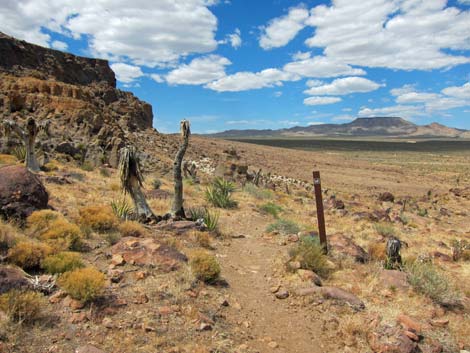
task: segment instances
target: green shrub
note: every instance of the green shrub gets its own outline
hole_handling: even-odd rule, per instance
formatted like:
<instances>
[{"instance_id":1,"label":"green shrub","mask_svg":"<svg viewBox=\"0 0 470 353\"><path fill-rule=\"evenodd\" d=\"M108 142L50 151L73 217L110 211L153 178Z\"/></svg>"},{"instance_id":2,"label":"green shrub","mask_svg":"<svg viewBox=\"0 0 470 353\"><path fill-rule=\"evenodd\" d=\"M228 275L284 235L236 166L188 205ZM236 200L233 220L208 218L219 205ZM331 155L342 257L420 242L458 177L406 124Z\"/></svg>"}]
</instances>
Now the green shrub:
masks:
<instances>
[{"instance_id":1,"label":"green shrub","mask_svg":"<svg viewBox=\"0 0 470 353\"><path fill-rule=\"evenodd\" d=\"M94 166L90 163L88 162L84 162L80 167L82 170L90 172L94 170Z\"/></svg>"},{"instance_id":2,"label":"green shrub","mask_svg":"<svg viewBox=\"0 0 470 353\"><path fill-rule=\"evenodd\" d=\"M214 231L217 229L219 218L219 213L214 211L215 212L212 212L208 210L206 210L206 212L203 218L206 226L209 231Z\"/></svg>"},{"instance_id":3,"label":"green shrub","mask_svg":"<svg viewBox=\"0 0 470 353\"><path fill-rule=\"evenodd\" d=\"M418 215L422 217L426 217L428 214L428 210L425 208L421 209L419 209L417 213L418 213Z\"/></svg>"},{"instance_id":4,"label":"green shrub","mask_svg":"<svg viewBox=\"0 0 470 353\"><path fill-rule=\"evenodd\" d=\"M207 212L207 209L204 207L191 207L187 209L187 213L192 221L196 221L199 219L203 219Z\"/></svg>"},{"instance_id":5,"label":"green shrub","mask_svg":"<svg viewBox=\"0 0 470 353\"><path fill-rule=\"evenodd\" d=\"M108 178L112 175L111 174L109 170L110 169L104 168L100 168L99 171L101 176Z\"/></svg>"},{"instance_id":6,"label":"green shrub","mask_svg":"<svg viewBox=\"0 0 470 353\"><path fill-rule=\"evenodd\" d=\"M47 256L53 252L52 248L46 244L27 240L29 241L21 241L14 245L8 252L8 259L9 261L26 270L39 268L42 262Z\"/></svg>"},{"instance_id":7,"label":"green shrub","mask_svg":"<svg viewBox=\"0 0 470 353\"><path fill-rule=\"evenodd\" d=\"M64 273L59 279L59 284L72 298L86 302L91 301L101 294L104 289L105 283L105 278L104 274L92 267L85 267L87 268L76 269L70 272Z\"/></svg>"},{"instance_id":8,"label":"green shrub","mask_svg":"<svg viewBox=\"0 0 470 353\"><path fill-rule=\"evenodd\" d=\"M258 199L272 199L274 195L272 191L268 189L264 189L256 186L257 185L251 184L246 184L243 189L243 191L253 196Z\"/></svg>"},{"instance_id":9,"label":"green shrub","mask_svg":"<svg viewBox=\"0 0 470 353\"><path fill-rule=\"evenodd\" d=\"M39 235L39 238L45 241L54 248L58 250L72 250L77 251L82 250L83 246L83 234L80 229L76 224L71 223L64 218L59 218L51 221L50 225L47 230L46 230Z\"/></svg>"},{"instance_id":10,"label":"green shrub","mask_svg":"<svg viewBox=\"0 0 470 353\"><path fill-rule=\"evenodd\" d=\"M237 206L237 204L231 197L235 189L235 187L233 183L222 178L216 178L212 183L206 190L205 196L207 201L211 204L216 207L223 208L232 208Z\"/></svg>"},{"instance_id":11,"label":"green shrub","mask_svg":"<svg viewBox=\"0 0 470 353\"><path fill-rule=\"evenodd\" d=\"M292 221L283 219L279 219L273 223L269 224L267 228L267 232L272 232L276 231L283 235L295 234L299 232L300 228L298 224Z\"/></svg>"},{"instance_id":12,"label":"green shrub","mask_svg":"<svg viewBox=\"0 0 470 353\"><path fill-rule=\"evenodd\" d=\"M111 203L111 207L113 211L114 214L119 218L125 220L133 219L135 213L134 209L128 201L124 198L116 201L114 199Z\"/></svg>"},{"instance_id":13,"label":"green shrub","mask_svg":"<svg viewBox=\"0 0 470 353\"><path fill-rule=\"evenodd\" d=\"M445 275L432 264L433 263L427 262L415 261L405 266L408 273L408 280L415 290L420 293L427 296L439 305L452 306L459 302L459 297L456 291L452 288Z\"/></svg>"},{"instance_id":14,"label":"green shrub","mask_svg":"<svg viewBox=\"0 0 470 353\"><path fill-rule=\"evenodd\" d=\"M198 250L193 253L190 260L190 266L194 275L197 279L207 283L211 283L217 280L219 277L221 269L215 257L207 252L206 251Z\"/></svg>"},{"instance_id":15,"label":"green shrub","mask_svg":"<svg viewBox=\"0 0 470 353\"><path fill-rule=\"evenodd\" d=\"M385 237L391 237L396 236L396 232L395 228L391 225L383 223L376 223L375 225L374 223L374 228L377 233Z\"/></svg>"},{"instance_id":16,"label":"green shrub","mask_svg":"<svg viewBox=\"0 0 470 353\"><path fill-rule=\"evenodd\" d=\"M54 274L60 274L69 271L84 267L84 265L79 254L75 252L61 252L54 255L47 256L42 263L42 267L47 273Z\"/></svg>"},{"instance_id":17,"label":"green shrub","mask_svg":"<svg viewBox=\"0 0 470 353\"><path fill-rule=\"evenodd\" d=\"M271 215L275 218L278 218L280 212L282 212L282 207L272 202L268 202L260 206L259 208L261 212L266 213Z\"/></svg>"},{"instance_id":18,"label":"green shrub","mask_svg":"<svg viewBox=\"0 0 470 353\"><path fill-rule=\"evenodd\" d=\"M289 254L292 259L300 262L301 268L314 271L316 273L321 276L327 276L330 271L327 260L327 256L323 252L323 248L320 244L318 237L305 236L300 239L296 246L289 251Z\"/></svg>"},{"instance_id":19,"label":"green shrub","mask_svg":"<svg viewBox=\"0 0 470 353\"><path fill-rule=\"evenodd\" d=\"M34 291L28 291L12 290L5 293L0 296L0 310L6 313L6 314L11 321L15 321L21 323L30 323L35 321L40 317L42 310L47 304L46 300L42 294Z\"/></svg>"}]
</instances>

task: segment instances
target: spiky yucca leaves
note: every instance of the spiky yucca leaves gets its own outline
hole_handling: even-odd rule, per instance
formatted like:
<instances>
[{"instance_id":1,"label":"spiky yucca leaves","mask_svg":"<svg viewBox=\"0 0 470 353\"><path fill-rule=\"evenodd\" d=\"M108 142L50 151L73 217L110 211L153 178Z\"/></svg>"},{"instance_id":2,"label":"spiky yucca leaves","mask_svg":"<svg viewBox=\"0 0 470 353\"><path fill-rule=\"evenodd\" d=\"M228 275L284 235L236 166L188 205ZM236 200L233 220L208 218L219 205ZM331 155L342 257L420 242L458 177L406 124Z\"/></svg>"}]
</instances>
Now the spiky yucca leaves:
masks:
<instances>
[{"instance_id":1,"label":"spiky yucca leaves","mask_svg":"<svg viewBox=\"0 0 470 353\"><path fill-rule=\"evenodd\" d=\"M33 171L39 171L39 164L37 161L34 147L37 135L42 132L49 136L50 120L45 120L38 124L33 117L29 117L24 127L21 127L17 122L10 120L5 120L2 125L3 130L6 136L9 137L13 134L17 135L19 139L23 141L26 150L25 157L25 163L27 168Z\"/></svg>"},{"instance_id":2,"label":"spiky yucca leaves","mask_svg":"<svg viewBox=\"0 0 470 353\"><path fill-rule=\"evenodd\" d=\"M144 179L140 169L140 160L138 155L134 146L128 146L121 149L120 154L119 167L119 171L121 183L121 187L124 193L129 193L134 203L136 218L142 222L148 222L156 219L147 202L144 194L141 189Z\"/></svg>"},{"instance_id":3,"label":"spiky yucca leaves","mask_svg":"<svg viewBox=\"0 0 470 353\"><path fill-rule=\"evenodd\" d=\"M134 218L134 210L132 206L128 203L126 199L122 198L124 199L118 200L113 200L111 203L111 207L113 211L113 212L118 218L126 220L130 220Z\"/></svg>"},{"instance_id":4,"label":"spiky yucca leaves","mask_svg":"<svg viewBox=\"0 0 470 353\"><path fill-rule=\"evenodd\" d=\"M180 132L183 139L182 143L175 157L174 164L174 188L175 190L173 203L171 212L174 217L180 218L185 218L185 213L183 205L183 193L182 170L182 164L183 158L189 143L190 129L190 122L187 120L182 120L180 124Z\"/></svg>"},{"instance_id":5,"label":"spiky yucca leaves","mask_svg":"<svg viewBox=\"0 0 470 353\"><path fill-rule=\"evenodd\" d=\"M212 183L206 190L205 194L206 200L216 207L223 208L232 208L237 206L237 204L232 198L232 194L235 190L235 185L231 182L219 177L214 179Z\"/></svg>"}]
</instances>

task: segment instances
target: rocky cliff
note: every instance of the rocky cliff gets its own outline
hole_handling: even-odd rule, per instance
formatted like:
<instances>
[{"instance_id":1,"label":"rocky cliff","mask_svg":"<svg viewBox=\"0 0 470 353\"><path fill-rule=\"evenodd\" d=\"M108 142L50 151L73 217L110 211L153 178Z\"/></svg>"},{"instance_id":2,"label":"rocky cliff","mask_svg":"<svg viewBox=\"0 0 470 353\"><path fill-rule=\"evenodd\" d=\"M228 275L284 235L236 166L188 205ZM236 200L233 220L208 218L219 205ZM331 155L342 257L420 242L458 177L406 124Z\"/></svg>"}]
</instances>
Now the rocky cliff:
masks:
<instances>
[{"instance_id":1,"label":"rocky cliff","mask_svg":"<svg viewBox=\"0 0 470 353\"><path fill-rule=\"evenodd\" d=\"M0 33L0 120L8 119L21 121L32 115L40 120L50 118L52 125L52 137L42 146L46 154L56 152L79 158L93 165L104 163L117 164L118 149L124 145L133 132L139 132L152 128L153 115L151 105L138 99L131 93L116 89L115 75L105 60L84 58L24 42ZM8 148L3 141L3 149Z\"/></svg>"}]
</instances>

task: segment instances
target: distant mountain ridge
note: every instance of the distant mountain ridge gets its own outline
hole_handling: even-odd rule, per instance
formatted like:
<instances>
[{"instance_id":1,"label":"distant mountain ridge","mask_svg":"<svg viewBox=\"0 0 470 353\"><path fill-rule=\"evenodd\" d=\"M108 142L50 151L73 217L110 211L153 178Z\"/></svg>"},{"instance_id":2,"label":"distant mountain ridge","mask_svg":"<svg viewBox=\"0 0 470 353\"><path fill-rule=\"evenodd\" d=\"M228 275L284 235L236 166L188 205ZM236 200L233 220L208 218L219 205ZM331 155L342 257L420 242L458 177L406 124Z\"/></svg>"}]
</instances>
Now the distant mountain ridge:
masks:
<instances>
[{"instance_id":1,"label":"distant mountain ridge","mask_svg":"<svg viewBox=\"0 0 470 353\"><path fill-rule=\"evenodd\" d=\"M470 138L470 131L448 127L438 123L420 126L406 120L400 117L370 117L368 118L358 118L350 122L342 124L330 124L312 125L304 127L298 126L285 129L274 130L270 129L258 130L251 129L245 130L229 130L209 135L212 137L227 138L268 137L319 137L323 136L328 137L370 137L374 136L391 137L425 137Z\"/></svg>"}]
</instances>

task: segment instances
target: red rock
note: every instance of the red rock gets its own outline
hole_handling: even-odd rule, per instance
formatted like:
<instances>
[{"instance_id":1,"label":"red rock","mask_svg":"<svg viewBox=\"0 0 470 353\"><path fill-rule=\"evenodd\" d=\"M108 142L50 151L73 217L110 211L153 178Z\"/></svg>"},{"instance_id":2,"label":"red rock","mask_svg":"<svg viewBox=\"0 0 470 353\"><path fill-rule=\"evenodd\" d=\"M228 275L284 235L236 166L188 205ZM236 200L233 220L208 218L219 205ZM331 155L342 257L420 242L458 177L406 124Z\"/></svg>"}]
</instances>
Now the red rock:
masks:
<instances>
[{"instance_id":1,"label":"red rock","mask_svg":"<svg viewBox=\"0 0 470 353\"><path fill-rule=\"evenodd\" d=\"M407 290L410 286L407 279L407 274L404 272L396 270L381 270L379 277L383 286L388 289L392 288L400 290Z\"/></svg>"},{"instance_id":2,"label":"red rock","mask_svg":"<svg viewBox=\"0 0 470 353\"><path fill-rule=\"evenodd\" d=\"M66 292L65 292L61 290L57 291L49 297L49 302L52 304L58 303L59 302L64 298L67 296Z\"/></svg>"},{"instance_id":3,"label":"red rock","mask_svg":"<svg viewBox=\"0 0 470 353\"><path fill-rule=\"evenodd\" d=\"M353 307L357 309L364 309L365 305L357 296L342 289L334 287L324 286L326 287L313 287L302 289L297 292L297 295L301 296L305 296L314 294L318 294L322 295L325 299L332 299L347 303Z\"/></svg>"},{"instance_id":4,"label":"red rock","mask_svg":"<svg viewBox=\"0 0 470 353\"><path fill-rule=\"evenodd\" d=\"M49 196L44 186L38 177L23 166L15 165L0 168L0 216L9 219L14 219L23 221L34 211L47 208Z\"/></svg>"},{"instance_id":5,"label":"red rock","mask_svg":"<svg viewBox=\"0 0 470 353\"><path fill-rule=\"evenodd\" d=\"M0 266L0 295L10 290L15 289L22 290L26 290L31 288L30 282L26 279L25 274L22 270L16 267L4 266Z\"/></svg>"},{"instance_id":6,"label":"red rock","mask_svg":"<svg viewBox=\"0 0 470 353\"><path fill-rule=\"evenodd\" d=\"M161 306L163 307L159 307L157 310L160 315L166 316L171 314L175 312L174 311L171 307L167 306Z\"/></svg>"},{"instance_id":7,"label":"red rock","mask_svg":"<svg viewBox=\"0 0 470 353\"><path fill-rule=\"evenodd\" d=\"M298 271L297 269L297 273L302 280L305 281L313 282L314 284L318 286L322 286L322 282L320 277L314 272L310 270L299 269Z\"/></svg>"},{"instance_id":8,"label":"red rock","mask_svg":"<svg viewBox=\"0 0 470 353\"><path fill-rule=\"evenodd\" d=\"M179 268L179 263L187 261L187 257L176 249L160 242L156 239L152 238L147 238L125 237L112 247L112 253L115 255L120 255L124 260L127 263L139 266L157 267L164 272L169 272Z\"/></svg>"},{"instance_id":9,"label":"red rock","mask_svg":"<svg viewBox=\"0 0 470 353\"><path fill-rule=\"evenodd\" d=\"M116 266L120 266L125 264L125 261L121 254L115 254L112 256L111 263L112 265Z\"/></svg>"},{"instance_id":10,"label":"red rock","mask_svg":"<svg viewBox=\"0 0 470 353\"><path fill-rule=\"evenodd\" d=\"M78 347L75 351L75 353L104 353L106 352L102 350L95 347L95 346L90 345L86 344L88 345Z\"/></svg>"},{"instance_id":11,"label":"red rock","mask_svg":"<svg viewBox=\"0 0 470 353\"><path fill-rule=\"evenodd\" d=\"M364 249L358 245L351 239L341 234L335 234L328 237L328 243L330 247L333 252L337 252L341 254L353 257L357 262L363 263L368 261L369 257L368 253Z\"/></svg>"},{"instance_id":12,"label":"red rock","mask_svg":"<svg viewBox=\"0 0 470 353\"><path fill-rule=\"evenodd\" d=\"M422 329L422 325L415 319L411 317L404 314L400 314L397 318L397 322L401 324L404 328L409 330L417 334L420 334Z\"/></svg>"},{"instance_id":13,"label":"red rock","mask_svg":"<svg viewBox=\"0 0 470 353\"><path fill-rule=\"evenodd\" d=\"M431 253L432 257L433 257L442 261L446 262L450 262L452 261L452 257L448 255L438 251L435 251Z\"/></svg>"},{"instance_id":14,"label":"red rock","mask_svg":"<svg viewBox=\"0 0 470 353\"><path fill-rule=\"evenodd\" d=\"M435 319L430 321L432 326L440 327L444 327L448 325L449 323L449 319Z\"/></svg>"},{"instance_id":15,"label":"red rock","mask_svg":"<svg viewBox=\"0 0 470 353\"><path fill-rule=\"evenodd\" d=\"M83 312L78 312L80 313L73 313L69 321L70 323L75 324L84 322L89 320L88 319L87 314Z\"/></svg>"},{"instance_id":16,"label":"red rock","mask_svg":"<svg viewBox=\"0 0 470 353\"><path fill-rule=\"evenodd\" d=\"M404 330L404 333L407 337L416 342L420 341L419 340L419 337L414 333L410 331L406 330L405 332Z\"/></svg>"}]
</instances>

